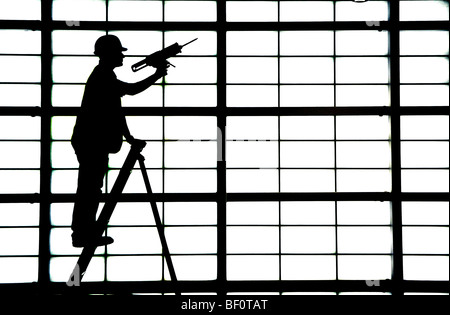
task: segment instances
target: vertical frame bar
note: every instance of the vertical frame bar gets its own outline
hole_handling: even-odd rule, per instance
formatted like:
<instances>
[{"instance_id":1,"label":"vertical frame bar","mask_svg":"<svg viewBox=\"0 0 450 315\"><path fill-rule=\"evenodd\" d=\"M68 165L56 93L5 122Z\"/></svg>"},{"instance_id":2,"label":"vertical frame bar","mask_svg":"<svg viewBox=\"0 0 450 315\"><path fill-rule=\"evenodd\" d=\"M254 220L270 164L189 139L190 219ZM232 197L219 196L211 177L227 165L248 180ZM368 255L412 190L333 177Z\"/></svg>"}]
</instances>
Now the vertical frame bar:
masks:
<instances>
[{"instance_id":1,"label":"vertical frame bar","mask_svg":"<svg viewBox=\"0 0 450 315\"><path fill-rule=\"evenodd\" d=\"M337 106L337 49L336 41L337 39L336 32L336 28L333 28L333 84L333 107L336 108ZM339 278L339 264L338 241L338 203L336 199L334 202L334 211L335 219L334 223L335 233L334 232L335 238L335 277L337 281ZM335 114L333 117L334 142L333 146L334 148L334 185L335 193L337 193L337 184L338 186L337 177L337 117ZM333 1L333 20L336 24L336 1Z\"/></svg>"},{"instance_id":2,"label":"vertical frame bar","mask_svg":"<svg viewBox=\"0 0 450 315\"><path fill-rule=\"evenodd\" d=\"M226 295L227 268L226 237L227 225L226 219L227 199L226 176L226 125L227 113L226 108L227 104L226 97L226 9L226 1L217 1L217 94L217 129L218 137L222 138L217 140L217 148L222 155L221 161L217 160L217 254L217 281L218 295Z\"/></svg>"},{"instance_id":3,"label":"vertical frame bar","mask_svg":"<svg viewBox=\"0 0 450 315\"><path fill-rule=\"evenodd\" d=\"M403 260L402 237L402 223L401 182L401 167L400 114L400 39L399 18L400 14L399 1L389 1L389 6L390 18L389 27L390 35L389 39L390 51L390 72L391 80L390 84L391 90L391 144L392 178L392 215L393 251L393 271L392 275L393 285L393 294L399 295L403 295L404 291L403 286Z\"/></svg>"},{"instance_id":4,"label":"vertical frame bar","mask_svg":"<svg viewBox=\"0 0 450 315\"><path fill-rule=\"evenodd\" d=\"M40 206L39 233L39 256L38 279L39 284L42 288L42 292L46 292L50 283L50 275L49 271L50 257L49 240L51 227L50 216L51 172L52 174L51 163L51 93L52 83L51 66L52 58L51 35L52 4L51 1L41 1L41 16L42 20L41 39L41 135L40 149L41 153L40 162L40 195L41 199Z\"/></svg>"}]
</instances>

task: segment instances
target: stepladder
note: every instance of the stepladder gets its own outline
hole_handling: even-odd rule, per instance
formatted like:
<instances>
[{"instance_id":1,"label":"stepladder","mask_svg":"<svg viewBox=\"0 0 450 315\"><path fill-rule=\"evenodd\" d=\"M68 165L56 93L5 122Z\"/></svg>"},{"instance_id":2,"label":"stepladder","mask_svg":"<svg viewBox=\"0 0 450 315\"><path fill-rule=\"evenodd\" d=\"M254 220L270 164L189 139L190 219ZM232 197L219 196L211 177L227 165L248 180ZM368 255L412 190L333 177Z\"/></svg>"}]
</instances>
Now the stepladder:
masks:
<instances>
[{"instance_id":1,"label":"stepladder","mask_svg":"<svg viewBox=\"0 0 450 315\"><path fill-rule=\"evenodd\" d=\"M107 196L105 203L100 213L96 222L95 237L101 237L106 230L108 226L110 219L133 169L137 161L141 171L147 193L148 200L150 204L154 219L161 243L163 257L166 261L171 280L174 284L175 294L180 295L176 285L177 279L171 256L169 250L164 231L164 227L162 223L146 169L142 152L145 146L145 142L132 145L127 157L110 192ZM69 279L66 284L69 286L80 286L83 278L98 246L94 242L84 247L72 272Z\"/></svg>"}]
</instances>

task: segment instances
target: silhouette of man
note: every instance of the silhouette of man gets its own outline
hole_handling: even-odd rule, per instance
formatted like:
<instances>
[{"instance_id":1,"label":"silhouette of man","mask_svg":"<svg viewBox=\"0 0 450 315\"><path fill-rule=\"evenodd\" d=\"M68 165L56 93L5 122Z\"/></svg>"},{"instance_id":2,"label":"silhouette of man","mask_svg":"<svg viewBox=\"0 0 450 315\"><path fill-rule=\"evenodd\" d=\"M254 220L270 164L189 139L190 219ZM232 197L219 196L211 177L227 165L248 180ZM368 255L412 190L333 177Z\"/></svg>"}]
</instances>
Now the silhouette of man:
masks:
<instances>
[{"instance_id":1,"label":"silhouette of man","mask_svg":"<svg viewBox=\"0 0 450 315\"><path fill-rule=\"evenodd\" d=\"M72 220L72 243L74 247L82 247L94 243L99 246L113 243L112 237L94 237L95 232L96 215L101 195L101 189L103 185L103 179L108 167L108 157L110 153L116 153L121 149L123 138L132 145L146 145L143 140L136 139L130 134L121 105L121 97L125 95L135 95L145 90L156 82L160 78L167 74L167 66L158 68L154 74L143 80L136 83L128 83L118 80L114 72L114 68L122 66L124 57L123 52L127 50L122 45L118 37L111 35L101 36L96 42L94 54L100 58L99 63L94 69L86 83L80 111L77 118L71 141L79 163L78 185Z\"/></svg>"}]
</instances>

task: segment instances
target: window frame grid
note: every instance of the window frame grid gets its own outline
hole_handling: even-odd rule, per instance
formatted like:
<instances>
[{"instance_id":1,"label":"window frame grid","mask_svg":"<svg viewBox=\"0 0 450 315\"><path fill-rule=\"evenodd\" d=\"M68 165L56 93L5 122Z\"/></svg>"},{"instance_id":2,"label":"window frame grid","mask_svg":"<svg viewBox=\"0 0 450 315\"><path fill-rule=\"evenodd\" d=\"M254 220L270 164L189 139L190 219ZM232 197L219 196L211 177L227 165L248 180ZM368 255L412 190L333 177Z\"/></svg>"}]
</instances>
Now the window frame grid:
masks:
<instances>
[{"instance_id":1,"label":"window frame grid","mask_svg":"<svg viewBox=\"0 0 450 315\"><path fill-rule=\"evenodd\" d=\"M217 166L218 180L217 193L203 193L192 196L188 194L156 194L157 201L217 201L218 211L218 280L205 285L192 283L190 289L203 288L223 294L245 288L253 292L256 288L246 281L231 283L226 280L226 246L219 246L226 244L226 202L231 201L260 201L269 200L279 202L293 200L330 200L336 203L340 200L379 200L392 202L393 214L394 247L393 252L394 270L392 282L382 283L382 290L398 294L420 290L434 292L448 292L448 288L440 281L427 281L422 286L416 282L403 280L403 257L411 254L402 254L402 228L409 225L402 225L401 212L401 203L407 201L448 201L448 193L405 193L401 191L401 169L400 152L401 141L415 141L400 139L400 118L406 115L448 115L448 108L400 107L400 81L398 68L400 59L399 44L399 34L400 30L415 29L448 30L447 22L435 21L429 22L423 21L419 22L399 21L399 2L390 1L390 22L381 23L381 28L389 31L391 50L389 54L391 82L387 84L391 89L391 108L336 108L336 96L334 108L331 114L335 118L340 115L387 115L391 117L392 144L392 193L305 193L295 196L289 193L226 193L226 161L220 161ZM0 195L0 202L36 202L40 203L39 248L39 286L49 292L62 287L50 281L48 268L51 257L48 246L51 227L49 212L51 203L73 201L73 196L69 194L60 194L56 195L51 193L51 143L50 132L51 118L55 116L75 115L76 110L68 108L52 108L51 103L51 91L52 81L50 67L52 58L51 45L51 31L58 29L71 29L64 22L51 20L51 2L42 1L41 6L42 21L0 21L0 25L5 29L37 29L41 31L42 52L41 57L41 108L20 108L4 107L0 108L0 115L6 115L41 116L41 167L40 194ZM217 2L217 22L189 22L193 29L200 29L216 31L218 35L218 78L217 83L218 95L217 108L200 109L196 108L176 108L142 109L130 108L125 111L130 115L215 115L218 119L218 125L224 137L225 131L226 117L245 115L261 115L278 116L278 129L280 125L280 117L284 115L331 115L326 109L282 108L272 108L266 109L226 108L226 79L224 75L226 67L226 32L233 30L276 30L278 34L282 30L307 30L314 29L333 30L334 38L338 29L349 30L368 29L362 22L329 22L323 23L307 22L294 24L287 22L226 22L225 16L226 2ZM81 29L92 30L102 29L106 30L123 29L138 30L149 26L164 30L180 30L187 23L169 22L107 22L81 22ZM312 281L298 281L291 283L264 281L257 286L274 288L278 291L308 291L319 285ZM356 290L371 291L371 289L363 286L358 282L345 281L338 284L333 281L326 281L319 287L339 292ZM161 283L149 286L149 292L170 292L170 284ZM109 291L102 284L93 283L90 287L94 292ZM126 200L145 200L145 196L132 195L122 197ZM335 78L333 85L335 96L337 83ZM222 143L222 152L225 156L225 143ZM141 287L137 286L137 291L146 291ZM334 147L338 143L335 136ZM7 286L0 285L1 290ZM334 11L337 4L334 0Z\"/></svg>"}]
</instances>

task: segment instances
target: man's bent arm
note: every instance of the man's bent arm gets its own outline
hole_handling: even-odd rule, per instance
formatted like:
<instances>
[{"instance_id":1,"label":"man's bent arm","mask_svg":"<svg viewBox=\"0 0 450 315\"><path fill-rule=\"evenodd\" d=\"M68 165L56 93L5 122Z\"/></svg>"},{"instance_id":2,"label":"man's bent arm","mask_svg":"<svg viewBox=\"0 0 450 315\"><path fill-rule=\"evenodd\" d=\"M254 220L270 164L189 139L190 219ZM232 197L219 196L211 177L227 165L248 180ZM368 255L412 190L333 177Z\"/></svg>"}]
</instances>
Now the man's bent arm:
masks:
<instances>
[{"instance_id":1,"label":"man's bent arm","mask_svg":"<svg viewBox=\"0 0 450 315\"><path fill-rule=\"evenodd\" d=\"M135 83L125 83L124 86L124 93L127 95L134 95L138 94L142 92L151 86L158 80L162 77L167 74L167 70L165 69L157 69L157 70L154 74L143 80Z\"/></svg>"}]
</instances>

